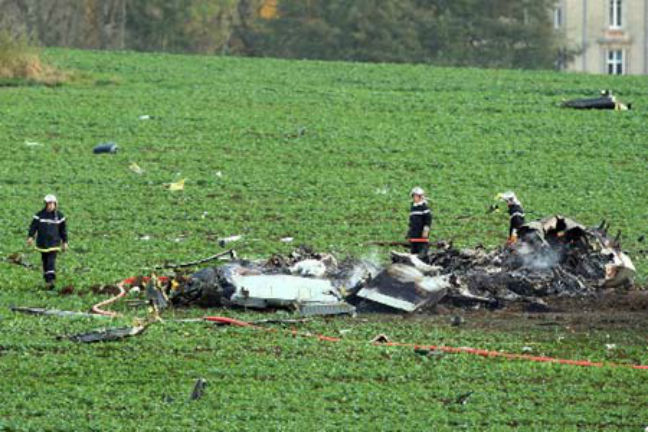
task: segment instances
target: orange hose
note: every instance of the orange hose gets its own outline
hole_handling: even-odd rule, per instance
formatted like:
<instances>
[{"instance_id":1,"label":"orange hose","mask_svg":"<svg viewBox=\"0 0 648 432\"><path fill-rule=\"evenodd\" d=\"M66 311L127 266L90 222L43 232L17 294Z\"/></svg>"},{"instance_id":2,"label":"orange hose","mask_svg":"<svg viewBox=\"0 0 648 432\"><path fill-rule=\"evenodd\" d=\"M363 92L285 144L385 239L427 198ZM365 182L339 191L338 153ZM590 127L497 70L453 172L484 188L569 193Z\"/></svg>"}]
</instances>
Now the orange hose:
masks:
<instances>
[{"instance_id":1,"label":"orange hose","mask_svg":"<svg viewBox=\"0 0 648 432\"><path fill-rule=\"evenodd\" d=\"M111 317L115 317L121 315L116 312L104 310L102 308L115 302L121 298L126 295L126 291L123 286L124 282L120 282L117 286L120 291L117 295L107 300L101 301L103 302L98 303L92 307L92 312L101 315Z\"/></svg>"},{"instance_id":2,"label":"orange hose","mask_svg":"<svg viewBox=\"0 0 648 432\"><path fill-rule=\"evenodd\" d=\"M648 365L639 365L597 362L593 362L586 360L573 360L542 356L535 356L523 354L518 354L465 347L456 347L429 345L421 345L410 343L391 342L383 343L377 342L372 345L377 345L401 347L410 347L416 349L423 349L436 350L448 353L461 353L481 356L484 357L498 357L510 360L523 360L535 362L564 364L568 365L590 367L622 367L636 369L648 370ZM218 322L243 327L251 327L258 330L269 331L276 331L276 329L271 329L255 326L247 322L231 318L212 316L204 317L205 321ZM313 337L323 341L334 342L338 342L343 339L340 338L308 333L299 333L292 329L290 332L293 336Z\"/></svg>"}]
</instances>

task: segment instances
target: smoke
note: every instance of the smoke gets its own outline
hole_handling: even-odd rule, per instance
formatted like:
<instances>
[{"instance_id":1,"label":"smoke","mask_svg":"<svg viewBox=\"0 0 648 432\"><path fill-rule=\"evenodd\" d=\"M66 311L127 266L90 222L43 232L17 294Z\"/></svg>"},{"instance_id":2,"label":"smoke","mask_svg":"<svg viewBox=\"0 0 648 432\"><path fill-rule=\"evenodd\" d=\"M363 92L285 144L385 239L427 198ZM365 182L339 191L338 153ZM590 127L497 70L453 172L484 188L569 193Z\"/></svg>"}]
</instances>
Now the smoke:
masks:
<instances>
[{"instance_id":1,"label":"smoke","mask_svg":"<svg viewBox=\"0 0 648 432\"><path fill-rule=\"evenodd\" d=\"M378 269L382 269L383 266L381 262L381 255L379 249L375 247L373 247L360 258L365 264Z\"/></svg>"},{"instance_id":2,"label":"smoke","mask_svg":"<svg viewBox=\"0 0 648 432\"><path fill-rule=\"evenodd\" d=\"M348 289L353 289L358 287L373 278L381 272L383 268L380 259L380 255L377 248L372 248L364 255L361 258L352 268L347 277L345 285Z\"/></svg>"},{"instance_id":3,"label":"smoke","mask_svg":"<svg viewBox=\"0 0 648 432\"><path fill-rule=\"evenodd\" d=\"M558 265L560 261L560 252L554 249L546 247L535 248L525 243L521 243L516 249L519 257L521 258L523 267L532 270L539 271L552 269Z\"/></svg>"}]
</instances>

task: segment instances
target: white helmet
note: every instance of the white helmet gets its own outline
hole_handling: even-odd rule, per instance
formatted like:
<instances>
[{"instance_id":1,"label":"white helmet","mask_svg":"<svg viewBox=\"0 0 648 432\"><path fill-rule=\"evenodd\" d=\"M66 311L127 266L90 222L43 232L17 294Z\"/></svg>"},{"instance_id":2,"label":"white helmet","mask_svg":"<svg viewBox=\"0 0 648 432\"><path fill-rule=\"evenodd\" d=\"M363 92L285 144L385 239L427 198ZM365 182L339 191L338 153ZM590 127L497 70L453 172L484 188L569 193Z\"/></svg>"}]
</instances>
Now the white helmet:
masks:
<instances>
[{"instance_id":1,"label":"white helmet","mask_svg":"<svg viewBox=\"0 0 648 432\"><path fill-rule=\"evenodd\" d=\"M508 203L520 205L520 202L517 197L513 191L505 191L507 192L499 193L496 197L496 199L501 199Z\"/></svg>"},{"instance_id":2,"label":"white helmet","mask_svg":"<svg viewBox=\"0 0 648 432\"><path fill-rule=\"evenodd\" d=\"M410 196L416 195L423 196L425 195L425 191L420 187L417 186L412 189L410 193Z\"/></svg>"},{"instance_id":3,"label":"white helmet","mask_svg":"<svg viewBox=\"0 0 648 432\"><path fill-rule=\"evenodd\" d=\"M52 203L50 202L57 203L57 199L55 195L51 194L49 194L44 197L44 201L47 203Z\"/></svg>"}]
</instances>

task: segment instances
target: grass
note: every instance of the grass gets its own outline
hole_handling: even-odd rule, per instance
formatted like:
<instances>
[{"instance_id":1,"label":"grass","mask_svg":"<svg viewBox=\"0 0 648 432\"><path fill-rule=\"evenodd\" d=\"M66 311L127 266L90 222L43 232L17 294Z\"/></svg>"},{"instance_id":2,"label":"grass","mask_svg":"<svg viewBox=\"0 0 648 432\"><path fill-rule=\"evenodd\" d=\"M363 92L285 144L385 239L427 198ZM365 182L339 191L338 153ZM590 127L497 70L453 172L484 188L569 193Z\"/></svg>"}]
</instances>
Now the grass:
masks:
<instances>
[{"instance_id":1,"label":"grass","mask_svg":"<svg viewBox=\"0 0 648 432\"><path fill-rule=\"evenodd\" d=\"M645 186L648 85L643 78L529 72L143 54L47 50L52 67L101 78L68 83L55 87L9 87L0 89L0 148L4 155L0 170L2 256L24 251L27 225L45 193L56 193L69 220L71 251L59 259L59 286L73 284L76 294L65 297L41 290L39 273L3 263L0 296L0 430L271 430L408 429L639 430L646 426L645 372L622 369L588 369L451 355L428 359L407 349L368 346L365 341L384 331L394 340L473 346L521 353L526 345L539 354L625 363L648 363L645 333L633 320L622 326L524 326L526 317L494 314L479 318L480 323L512 321L515 325L499 329L483 324L454 329L442 317L422 319L383 318L315 320L304 329L334 335L350 328L339 345L237 329L212 329L204 325L167 322L153 326L141 337L119 343L82 347L53 337L103 325L87 319L40 318L13 314L6 307L13 304L84 310L102 297L90 293L89 286L143 273L163 260L186 261L218 251L217 237L244 234L236 250L245 257L259 257L293 248L278 241L284 237L338 254L386 256L387 252L364 245L373 240L399 240L405 235L409 188L419 184L428 190L435 217L432 236L464 246L501 244L506 238L506 215L485 213L495 194L511 187L519 194L531 219L559 212L592 226L604 218L623 232L624 246L633 256L643 286L648 262L639 252L648 212ZM561 99L594 94L607 87L637 108L628 112L583 112L558 109ZM194 379L203 376L210 383L204 400L186 403ZM219 314L255 316L237 311L191 311L166 314L165 318ZM92 155L93 146L115 140L121 148L116 155ZM187 177L185 191L169 192L163 185ZM466 391L475 391L465 406L451 402ZM112 324L130 324L134 312L128 314ZM128 168L133 161L145 171L140 176ZM38 256L27 254L28 260L38 265Z\"/></svg>"}]
</instances>

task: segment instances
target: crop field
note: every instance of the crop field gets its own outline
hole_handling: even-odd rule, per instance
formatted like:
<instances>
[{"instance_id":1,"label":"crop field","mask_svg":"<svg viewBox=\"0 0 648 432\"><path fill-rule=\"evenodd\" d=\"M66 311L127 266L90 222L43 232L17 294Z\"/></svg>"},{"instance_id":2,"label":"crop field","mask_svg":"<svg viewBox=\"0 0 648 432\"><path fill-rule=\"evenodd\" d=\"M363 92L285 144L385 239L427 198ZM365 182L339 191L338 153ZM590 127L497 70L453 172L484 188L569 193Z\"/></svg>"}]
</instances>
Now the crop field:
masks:
<instances>
[{"instance_id":1,"label":"crop field","mask_svg":"<svg viewBox=\"0 0 648 432\"><path fill-rule=\"evenodd\" d=\"M119 306L125 317L112 320L26 316L9 311L11 304L83 311L106 296L94 294L90 287L149 272L157 263L189 261L221 251L217 238L240 233L244 238L233 245L242 257L257 258L286 252L303 243L344 258L346 254L387 259L389 249L366 245L374 241L399 241L405 237L411 186L425 187L434 215L432 237L464 246L501 244L507 238L507 215L487 212L496 193L513 188L522 200L529 219L562 213L590 226L607 219L637 266L639 286L646 284L648 218L648 81L644 78L416 66L52 50L46 56L58 67L76 72L74 80L61 86L13 85L0 86L0 213L1 257L20 252L38 269L40 257L25 246L27 228L45 193L56 193L69 223L71 251L59 256L57 290L45 292L39 272L0 261L0 431L61 430L643 430L648 424L648 371L609 367L591 368L481 358L462 354L424 355L406 347L373 346L367 342L380 332L396 341L461 346L626 364L648 364L647 316L643 312L582 310L579 314L533 315L503 311L465 313L466 325L452 328L446 316L370 316L311 320L297 330L343 338L339 344L242 328L214 328L204 323L180 323L172 320L209 314L256 319L277 315L233 310L182 310L166 313L141 336L115 343L79 345L55 337L108 325L129 325L146 311ZM557 106L564 99L593 96L607 87L635 109L626 112L565 110ZM201 376L209 382L203 398L188 402L194 381ZM117 154L92 154L93 146L110 140L120 145ZM170 191L164 185L186 178L184 190ZM292 244L281 243L280 238L295 237Z\"/></svg>"}]
</instances>

